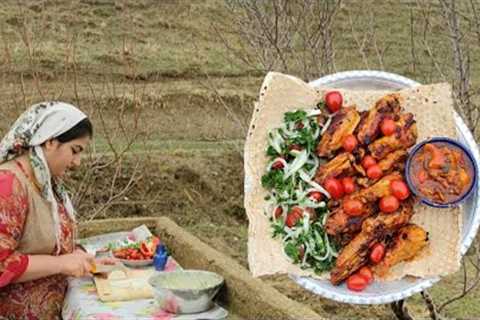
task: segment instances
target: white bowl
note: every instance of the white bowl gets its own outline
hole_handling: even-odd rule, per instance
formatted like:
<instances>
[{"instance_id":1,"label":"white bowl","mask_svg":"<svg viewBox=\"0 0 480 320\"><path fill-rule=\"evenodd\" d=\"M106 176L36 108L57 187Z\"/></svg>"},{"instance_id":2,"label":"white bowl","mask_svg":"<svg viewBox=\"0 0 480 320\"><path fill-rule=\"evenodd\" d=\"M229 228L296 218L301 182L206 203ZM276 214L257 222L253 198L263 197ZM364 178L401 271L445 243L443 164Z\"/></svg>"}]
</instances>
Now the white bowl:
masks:
<instances>
[{"instance_id":1,"label":"white bowl","mask_svg":"<svg viewBox=\"0 0 480 320\"><path fill-rule=\"evenodd\" d=\"M180 270L172 272L157 272L150 277L148 281L153 289L155 299L161 309L170 313L179 314L201 313L213 307L213 299L224 283L223 277L215 273L201 270Z\"/></svg>"}]
</instances>

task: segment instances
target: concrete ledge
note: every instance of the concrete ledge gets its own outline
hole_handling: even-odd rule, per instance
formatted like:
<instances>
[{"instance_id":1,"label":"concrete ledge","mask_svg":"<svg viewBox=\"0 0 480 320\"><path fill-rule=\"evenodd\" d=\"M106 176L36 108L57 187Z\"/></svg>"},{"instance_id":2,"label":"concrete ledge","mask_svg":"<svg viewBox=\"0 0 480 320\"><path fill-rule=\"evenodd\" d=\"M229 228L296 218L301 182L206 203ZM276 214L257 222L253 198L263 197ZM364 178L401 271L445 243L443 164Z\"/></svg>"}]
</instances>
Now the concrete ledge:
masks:
<instances>
[{"instance_id":1,"label":"concrete ledge","mask_svg":"<svg viewBox=\"0 0 480 320\"><path fill-rule=\"evenodd\" d=\"M130 230L140 225L145 224L151 231L155 230L158 221L158 217L147 217L143 218L130 218L114 219L94 220L87 222L83 222L79 224L78 232L80 237L83 238L98 235L98 234L116 232Z\"/></svg>"}]
</instances>

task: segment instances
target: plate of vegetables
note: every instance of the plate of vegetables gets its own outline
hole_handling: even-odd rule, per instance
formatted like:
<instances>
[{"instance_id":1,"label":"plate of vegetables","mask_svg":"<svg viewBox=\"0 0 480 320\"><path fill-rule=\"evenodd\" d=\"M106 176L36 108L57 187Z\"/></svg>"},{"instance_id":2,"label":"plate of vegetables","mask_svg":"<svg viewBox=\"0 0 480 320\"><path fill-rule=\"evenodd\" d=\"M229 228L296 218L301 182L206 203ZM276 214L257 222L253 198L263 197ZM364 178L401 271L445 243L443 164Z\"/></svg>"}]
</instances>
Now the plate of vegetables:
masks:
<instances>
[{"instance_id":1,"label":"plate of vegetables","mask_svg":"<svg viewBox=\"0 0 480 320\"><path fill-rule=\"evenodd\" d=\"M153 262L153 257L155 253L156 248L160 242L159 238L155 236L152 236L142 241L133 241L129 239L120 242L109 244L109 248L111 255L116 258L124 264L128 266L135 267L141 267L151 265Z\"/></svg>"}]
</instances>

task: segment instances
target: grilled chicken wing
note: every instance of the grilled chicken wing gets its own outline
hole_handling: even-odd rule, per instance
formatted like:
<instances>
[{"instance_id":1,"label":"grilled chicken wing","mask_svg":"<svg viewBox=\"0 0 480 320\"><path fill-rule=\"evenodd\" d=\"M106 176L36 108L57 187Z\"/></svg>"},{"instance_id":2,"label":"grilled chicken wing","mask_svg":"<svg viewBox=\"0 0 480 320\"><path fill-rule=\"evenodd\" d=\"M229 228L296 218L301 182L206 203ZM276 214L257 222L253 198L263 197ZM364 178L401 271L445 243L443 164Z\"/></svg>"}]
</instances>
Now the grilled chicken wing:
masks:
<instances>
[{"instance_id":1,"label":"grilled chicken wing","mask_svg":"<svg viewBox=\"0 0 480 320\"><path fill-rule=\"evenodd\" d=\"M389 116L393 117L400 112L401 108L401 103L399 94L390 94L383 97L374 104L376 105L367 112L362 118L359 127L358 126L357 138L360 144L368 145L379 135L380 131L380 124L385 117L385 116Z\"/></svg>"},{"instance_id":2,"label":"grilled chicken wing","mask_svg":"<svg viewBox=\"0 0 480 320\"><path fill-rule=\"evenodd\" d=\"M314 179L316 182L322 185L327 178L339 176L343 174L349 174L353 173L354 167L353 169L352 164L355 160L352 154L348 153L341 153L327 163L323 165L319 166Z\"/></svg>"},{"instance_id":3,"label":"grilled chicken wing","mask_svg":"<svg viewBox=\"0 0 480 320\"><path fill-rule=\"evenodd\" d=\"M428 233L418 225L410 224L409 225L402 227L398 232L394 239L394 244L392 248L388 249L383 260L374 267L374 272L381 277L383 277L387 274L391 267L403 261L407 261L412 259L428 244Z\"/></svg>"},{"instance_id":4,"label":"grilled chicken wing","mask_svg":"<svg viewBox=\"0 0 480 320\"><path fill-rule=\"evenodd\" d=\"M360 121L360 115L357 110L355 106L343 108L334 116L330 125L322 137L317 147L317 152L318 156L323 157L331 157L335 151L341 148L343 140L347 135L352 134Z\"/></svg>"},{"instance_id":5,"label":"grilled chicken wing","mask_svg":"<svg viewBox=\"0 0 480 320\"><path fill-rule=\"evenodd\" d=\"M394 180L398 180L402 178L401 174L395 171L384 176L379 180L375 183L369 187L362 189L351 194L348 198L352 199L356 199L361 201L365 203L373 202L385 196L390 195L390 183Z\"/></svg>"},{"instance_id":6,"label":"grilled chicken wing","mask_svg":"<svg viewBox=\"0 0 480 320\"><path fill-rule=\"evenodd\" d=\"M337 242L344 244L352 239L354 235L360 231L364 220L376 213L376 210L374 204L378 199L391 194L390 185L391 181L400 179L401 175L397 172L393 172L392 174L385 176L374 184L369 187L356 192L344 198L344 202L347 199L354 199L362 201L366 207L365 213L361 216L351 216L345 213L341 205L334 209L327 219L325 227L328 234L336 237Z\"/></svg>"},{"instance_id":7,"label":"grilled chicken wing","mask_svg":"<svg viewBox=\"0 0 480 320\"><path fill-rule=\"evenodd\" d=\"M396 212L389 214L380 214L375 217L367 218L362 225L362 230L349 244L344 247L337 258L336 265L331 272L330 280L335 286L355 272L367 262L370 248L377 243L383 242L385 238L399 228L407 224L413 213L413 205L411 201L405 201L400 208Z\"/></svg>"},{"instance_id":8,"label":"grilled chicken wing","mask_svg":"<svg viewBox=\"0 0 480 320\"><path fill-rule=\"evenodd\" d=\"M405 163L405 161L408 155L407 151L404 149L399 149L387 155L385 158L378 162L378 164L382 170L384 174L389 172L393 170L403 171Z\"/></svg>"},{"instance_id":9,"label":"grilled chicken wing","mask_svg":"<svg viewBox=\"0 0 480 320\"><path fill-rule=\"evenodd\" d=\"M396 122L397 126L396 132L389 136L385 136L375 141L368 146L368 148L372 156L377 159L381 159L385 158L388 154L393 152L399 149L406 149L411 146L415 144L417 137L417 131L415 121L412 113L401 114L399 121Z\"/></svg>"},{"instance_id":10,"label":"grilled chicken wing","mask_svg":"<svg viewBox=\"0 0 480 320\"><path fill-rule=\"evenodd\" d=\"M341 206L336 208L328 218L325 225L326 230L328 234L334 236L336 240L336 242L342 246L345 245L353 239L353 238L361 229L363 221L376 213L376 211L373 205L369 204L363 215L359 216L353 216L346 214Z\"/></svg>"}]
</instances>

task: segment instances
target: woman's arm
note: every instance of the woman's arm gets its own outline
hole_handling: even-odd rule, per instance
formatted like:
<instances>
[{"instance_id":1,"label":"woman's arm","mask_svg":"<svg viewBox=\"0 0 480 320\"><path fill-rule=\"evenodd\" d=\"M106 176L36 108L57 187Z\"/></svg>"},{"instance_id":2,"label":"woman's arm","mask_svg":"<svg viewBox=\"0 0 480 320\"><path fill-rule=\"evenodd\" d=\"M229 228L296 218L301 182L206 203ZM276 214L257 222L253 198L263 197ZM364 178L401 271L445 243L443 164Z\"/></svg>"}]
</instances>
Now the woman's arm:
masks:
<instances>
[{"instance_id":1,"label":"woman's arm","mask_svg":"<svg viewBox=\"0 0 480 320\"><path fill-rule=\"evenodd\" d=\"M19 278L16 279L12 282L25 282L56 274L62 274L70 276L79 277L84 276L89 274L94 262L94 257L84 252L78 250L73 253L59 256L41 255L28 255L28 265L26 269Z\"/></svg>"}]
</instances>

